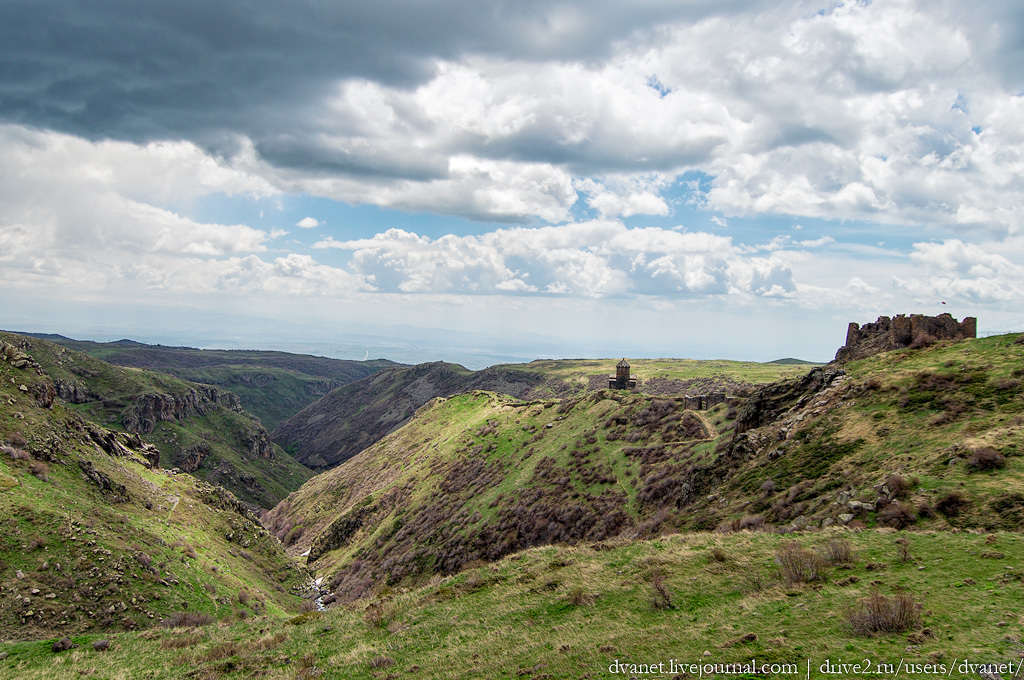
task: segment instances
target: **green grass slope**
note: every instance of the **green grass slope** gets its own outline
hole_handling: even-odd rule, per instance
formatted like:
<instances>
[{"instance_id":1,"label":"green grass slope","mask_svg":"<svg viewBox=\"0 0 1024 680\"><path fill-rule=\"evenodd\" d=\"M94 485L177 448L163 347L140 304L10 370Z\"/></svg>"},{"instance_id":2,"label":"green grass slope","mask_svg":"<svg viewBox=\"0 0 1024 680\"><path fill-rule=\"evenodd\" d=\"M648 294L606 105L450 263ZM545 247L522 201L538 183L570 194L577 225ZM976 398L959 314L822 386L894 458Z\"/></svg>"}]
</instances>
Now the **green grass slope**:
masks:
<instances>
[{"instance_id":1,"label":"green grass slope","mask_svg":"<svg viewBox=\"0 0 1024 680\"><path fill-rule=\"evenodd\" d=\"M310 550L309 560L341 599L352 599L383 588L410 585L533 546L649 535L659 531L758 528L790 530L838 525L863 528L1017 530L1024 526L1024 462L1018 454L1024 435L1024 392L1021 387L1023 345L1012 335L884 354L849 365L844 376L834 367L816 368L800 378L769 385L703 413L686 410L682 399L600 390L575 398L526 402L481 391L432 401L403 427L335 469L315 477L268 514L268 525L295 553Z\"/></svg>"},{"instance_id":2,"label":"green grass slope","mask_svg":"<svg viewBox=\"0 0 1024 680\"><path fill-rule=\"evenodd\" d=\"M115 432L88 422L54 396L52 379L31 359L18 359L10 345L0 346L0 460L0 640L34 639L145 628L180 613L239 618L294 609L300 602L295 594L305 585L305 575L282 551L278 542L258 524L258 518L229 493L193 477L152 467L152 452L137 436ZM0 664L0 677L12 677Z\"/></svg>"},{"instance_id":3,"label":"green grass slope","mask_svg":"<svg viewBox=\"0 0 1024 680\"><path fill-rule=\"evenodd\" d=\"M833 565L823 559L814 581L795 580L779 563L782 555L793 553L793 537L759 533L674 535L645 541L537 548L413 589L289 619L263 617L227 626L118 634L107 652L92 651L93 635L75 637L82 649L54 655L47 642L0 645L10 655L0 663L0 671L25 679L95 677L325 679L406 678L438 680L624 678L747 678L982 677L966 664L1020 664L1021 612L1024 590L1018 566L1024 557L1024 541L1019 534L920 533L906 538L892 530L833 531L797 538L803 555L829 555L831 543L851 549L849 562ZM857 633L850 619L875 592L891 601L903 596L911 620L905 630L873 634ZM749 664L753 659L754 673L739 667L723 674L723 664ZM863 664L857 670L838 663Z\"/></svg>"},{"instance_id":4,"label":"green grass slope","mask_svg":"<svg viewBox=\"0 0 1024 680\"><path fill-rule=\"evenodd\" d=\"M718 443L712 463L688 468L688 481L698 494L681 526L692 528L713 528L727 522L763 520L780 527L846 523L900 528L918 526L1019 530L1024 526L1024 335L1007 335L880 354L846 365L846 372L826 387L780 404L766 424L753 416L756 427ZM741 430L750 405L759 401L757 393L737 412Z\"/></svg>"},{"instance_id":5,"label":"green grass slope","mask_svg":"<svg viewBox=\"0 0 1024 680\"><path fill-rule=\"evenodd\" d=\"M417 410L431 399L476 390L486 390L522 399L573 398L607 387L608 375L615 373L616 360L539 360L525 364L500 365L473 372L458 365L439 362L390 369L334 391L283 423L273 433L274 440L282 444L302 463L315 469L328 469L350 458L407 422ZM643 359L634 361L632 371L638 380L638 392L668 396L717 392L745 394L757 385L801 374L807 367L718 360Z\"/></svg>"},{"instance_id":6,"label":"green grass slope","mask_svg":"<svg viewBox=\"0 0 1024 680\"><path fill-rule=\"evenodd\" d=\"M59 396L73 410L86 419L105 426L138 434L159 449L162 468L177 467L212 483L223 486L245 501L264 508L270 508L313 474L273 443L260 421L243 411L237 397L226 390L188 382L172 376L142 369L118 367L88 355L41 339L0 332L0 339L16 346L32 356L51 379Z\"/></svg>"},{"instance_id":7,"label":"green grass slope","mask_svg":"<svg viewBox=\"0 0 1024 680\"><path fill-rule=\"evenodd\" d=\"M385 368L396 367L396 363L386 360L352 361L274 351L201 349L147 344L126 340L104 343L74 340L62 336L38 335L43 339L80 351L118 366L138 368L169 374L188 381L222 387L238 396L244 409L257 416L268 430L272 430L281 422L334 389L361 379Z\"/></svg>"}]
</instances>

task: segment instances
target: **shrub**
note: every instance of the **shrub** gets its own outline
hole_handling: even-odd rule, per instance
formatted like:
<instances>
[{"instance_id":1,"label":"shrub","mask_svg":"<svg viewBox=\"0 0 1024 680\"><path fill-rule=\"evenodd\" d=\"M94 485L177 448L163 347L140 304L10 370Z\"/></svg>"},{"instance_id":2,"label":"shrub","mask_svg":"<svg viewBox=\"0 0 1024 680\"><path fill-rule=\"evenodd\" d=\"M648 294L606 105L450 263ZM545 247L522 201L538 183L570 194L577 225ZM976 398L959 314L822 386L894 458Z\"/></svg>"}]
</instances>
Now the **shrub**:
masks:
<instances>
[{"instance_id":1,"label":"shrub","mask_svg":"<svg viewBox=\"0 0 1024 680\"><path fill-rule=\"evenodd\" d=\"M666 582L663 574L656 573L651 577L652 595L652 606L656 609L674 609L675 607L671 598L671 593Z\"/></svg>"},{"instance_id":2,"label":"shrub","mask_svg":"<svg viewBox=\"0 0 1024 680\"><path fill-rule=\"evenodd\" d=\"M163 639L160 644L160 649L164 650L171 649L181 649L193 646L201 642L205 639L205 635L201 633L193 633L185 635L172 637Z\"/></svg>"},{"instance_id":3,"label":"shrub","mask_svg":"<svg viewBox=\"0 0 1024 680\"><path fill-rule=\"evenodd\" d=\"M845 539L832 539L824 546L823 555L826 562L833 566L850 565L855 562L854 553L850 542Z\"/></svg>"},{"instance_id":4,"label":"shrub","mask_svg":"<svg viewBox=\"0 0 1024 680\"><path fill-rule=\"evenodd\" d=\"M937 501L935 508L938 512L948 517L956 517L971 504L969 500L956 490L947 494Z\"/></svg>"},{"instance_id":5,"label":"shrub","mask_svg":"<svg viewBox=\"0 0 1024 680\"><path fill-rule=\"evenodd\" d=\"M917 507L917 513L919 517L928 519L936 517L936 509L926 501L922 501Z\"/></svg>"},{"instance_id":6,"label":"shrub","mask_svg":"<svg viewBox=\"0 0 1024 680\"><path fill-rule=\"evenodd\" d=\"M392 658L385 656L376 656L368 662L369 667L374 669L385 668L391 666L395 663Z\"/></svg>"},{"instance_id":7,"label":"shrub","mask_svg":"<svg viewBox=\"0 0 1024 680\"><path fill-rule=\"evenodd\" d=\"M776 488L776 484L773 480L769 478L764 481L760 486L760 490L766 494L770 494L775 492Z\"/></svg>"},{"instance_id":8,"label":"shrub","mask_svg":"<svg viewBox=\"0 0 1024 680\"><path fill-rule=\"evenodd\" d=\"M592 604L595 599L581 587L576 587L567 595L566 600L570 604L577 607L588 606Z\"/></svg>"},{"instance_id":9,"label":"shrub","mask_svg":"<svg viewBox=\"0 0 1024 680\"><path fill-rule=\"evenodd\" d=\"M42 481L48 481L49 468L43 461L32 461L29 468L31 474Z\"/></svg>"},{"instance_id":10,"label":"shrub","mask_svg":"<svg viewBox=\"0 0 1024 680\"><path fill-rule=\"evenodd\" d=\"M710 550L710 555L714 561L723 563L729 561L730 557L728 553L721 548L716 546Z\"/></svg>"},{"instance_id":11,"label":"shrub","mask_svg":"<svg viewBox=\"0 0 1024 680\"><path fill-rule=\"evenodd\" d=\"M797 541L791 541L782 545L776 552L776 560L780 567L780 575L787 584L806 583L820 581L824 581L826 577L826 562L821 556L814 552L803 548Z\"/></svg>"},{"instance_id":12,"label":"shrub","mask_svg":"<svg viewBox=\"0 0 1024 680\"><path fill-rule=\"evenodd\" d=\"M910 508L900 502L895 502L888 505L878 513L877 518L880 524L901 530L915 523L916 518Z\"/></svg>"},{"instance_id":13,"label":"shrub","mask_svg":"<svg viewBox=\"0 0 1024 680\"><path fill-rule=\"evenodd\" d=\"M249 602L250 598L249 593L245 590L240 590L237 594L237 598L240 605L245 605Z\"/></svg>"},{"instance_id":14,"label":"shrub","mask_svg":"<svg viewBox=\"0 0 1024 680\"><path fill-rule=\"evenodd\" d=\"M869 597L847 612L847 621L854 633L860 635L886 634L899 633L919 627L921 623L921 607L908 593L899 593L891 597L884 596L875 589Z\"/></svg>"},{"instance_id":15,"label":"shrub","mask_svg":"<svg viewBox=\"0 0 1024 680\"><path fill-rule=\"evenodd\" d=\"M380 602L370 604L366 609L364 613L364 622L372 628L384 628L395 619L396 613L394 605L390 602Z\"/></svg>"},{"instance_id":16,"label":"shrub","mask_svg":"<svg viewBox=\"0 0 1024 680\"><path fill-rule=\"evenodd\" d=\"M6 445L2 447L3 452L7 454L12 460L27 460L31 459L31 455L26 451L17 447Z\"/></svg>"},{"instance_id":17,"label":"shrub","mask_svg":"<svg viewBox=\"0 0 1024 680\"><path fill-rule=\"evenodd\" d=\"M232 641L212 646L203 658L207 661L216 661L232 657L243 653L244 649L238 642Z\"/></svg>"},{"instance_id":18,"label":"shrub","mask_svg":"<svg viewBox=\"0 0 1024 680\"><path fill-rule=\"evenodd\" d=\"M906 499L915 485L913 480L909 480L901 475L893 474L886 480L885 485L890 491L893 498L902 499Z\"/></svg>"},{"instance_id":19,"label":"shrub","mask_svg":"<svg viewBox=\"0 0 1024 680\"><path fill-rule=\"evenodd\" d=\"M904 537L897 540L896 543L898 547L898 558L900 562L904 563L912 561L913 558L909 550L910 541Z\"/></svg>"},{"instance_id":20,"label":"shrub","mask_svg":"<svg viewBox=\"0 0 1024 680\"><path fill-rule=\"evenodd\" d=\"M979 471L987 471L1005 467L1006 463L1006 458L992 447L981 447L974 450L972 456L968 459L967 464L972 470Z\"/></svg>"}]
</instances>

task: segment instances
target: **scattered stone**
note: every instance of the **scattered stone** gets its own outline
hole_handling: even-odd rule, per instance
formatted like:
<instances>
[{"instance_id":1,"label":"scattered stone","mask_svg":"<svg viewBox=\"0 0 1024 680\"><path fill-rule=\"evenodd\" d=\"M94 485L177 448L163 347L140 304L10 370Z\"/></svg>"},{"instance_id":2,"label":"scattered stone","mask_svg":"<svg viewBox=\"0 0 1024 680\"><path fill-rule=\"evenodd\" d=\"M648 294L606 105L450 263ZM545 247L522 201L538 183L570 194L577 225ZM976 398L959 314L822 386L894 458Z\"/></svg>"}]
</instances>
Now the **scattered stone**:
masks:
<instances>
[{"instance_id":1,"label":"scattered stone","mask_svg":"<svg viewBox=\"0 0 1024 680\"><path fill-rule=\"evenodd\" d=\"M995 559L1002 559L1005 557L1004 553L996 551L985 551L980 554L980 557L984 558Z\"/></svg>"},{"instance_id":2,"label":"scattered stone","mask_svg":"<svg viewBox=\"0 0 1024 680\"><path fill-rule=\"evenodd\" d=\"M110 640L106 639L102 639L100 640L96 640L93 645L95 651L107 651L110 647Z\"/></svg>"},{"instance_id":3,"label":"scattered stone","mask_svg":"<svg viewBox=\"0 0 1024 680\"><path fill-rule=\"evenodd\" d=\"M8 658L9 654L8 652L0 652L0 661L6 660Z\"/></svg>"},{"instance_id":4,"label":"scattered stone","mask_svg":"<svg viewBox=\"0 0 1024 680\"><path fill-rule=\"evenodd\" d=\"M854 515L850 513L846 513L838 515L838 520L840 524L847 524L854 519Z\"/></svg>"},{"instance_id":5,"label":"scattered stone","mask_svg":"<svg viewBox=\"0 0 1024 680\"><path fill-rule=\"evenodd\" d=\"M52 651L56 653L79 647L79 645L73 643L69 637L66 636L53 644Z\"/></svg>"},{"instance_id":6,"label":"scattered stone","mask_svg":"<svg viewBox=\"0 0 1024 680\"><path fill-rule=\"evenodd\" d=\"M20 569L16 571L16 577L20 580L25 579L25 575Z\"/></svg>"},{"instance_id":7,"label":"scattered stone","mask_svg":"<svg viewBox=\"0 0 1024 680\"><path fill-rule=\"evenodd\" d=\"M753 633L748 633L732 640L728 641L720 646L723 648L725 648L749 642L757 641L757 635Z\"/></svg>"}]
</instances>

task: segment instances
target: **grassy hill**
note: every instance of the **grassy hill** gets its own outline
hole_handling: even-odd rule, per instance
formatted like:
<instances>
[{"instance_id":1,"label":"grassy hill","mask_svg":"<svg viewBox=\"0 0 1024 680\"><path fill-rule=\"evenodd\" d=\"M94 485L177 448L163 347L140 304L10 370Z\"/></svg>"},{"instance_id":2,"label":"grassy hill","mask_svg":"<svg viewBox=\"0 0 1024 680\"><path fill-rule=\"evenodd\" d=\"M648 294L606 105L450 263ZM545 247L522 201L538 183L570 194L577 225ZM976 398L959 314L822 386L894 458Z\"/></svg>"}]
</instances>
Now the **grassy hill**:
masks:
<instances>
[{"instance_id":1,"label":"grassy hill","mask_svg":"<svg viewBox=\"0 0 1024 680\"><path fill-rule=\"evenodd\" d=\"M1018 568L1024 556L1024 542L1019 534L896 533L892 530L831 531L795 537L757 533L671 535L643 541L612 541L575 546L535 548L417 588L290 618L260 617L225 625L117 634L108 652L92 651L95 635L76 636L82 651L54 655L49 641L0 645L9 655L0 668L23 679L78 678L83 671L97 677L202 678L413 678L449 680L543 678L764 678L809 677L843 679L904 676L983 677L964 664L1020 664L1021 610L1024 592ZM862 631L865 603L876 594L887 602L903 602L909 624L905 630L883 633ZM792 554L820 558L818 573L809 581L779 563ZM723 664L749 664L753 658L759 673L721 673ZM638 664L664 664L664 672L648 672ZM835 663L862 664L866 658L871 667L841 669ZM827 661L835 665L829 674L820 671Z\"/></svg>"},{"instance_id":2,"label":"grassy hill","mask_svg":"<svg viewBox=\"0 0 1024 680\"><path fill-rule=\"evenodd\" d=\"M845 678L923 676L982 677L977 664L1002 664L998 677L1022 677L1024 520L1024 360L1024 336L1008 335L881 354L838 368L775 364L792 377L755 386L746 376L666 372L665 380L733 380L742 386L727 403L696 413L676 394L593 390L590 376L610 371L557 362L524 378L534 395L524 400L482 390L429 399L400 427L348 461L308 481L266 515L268 526L315 570L330 608L296 615L278 610L252 611L226 583L213 584L231 603L231 618L218 624L116 633L80 628L77 650L56 654L49 647L62 631L39 642L0 643L0 673L22 678L133 677L168 678L427 678L784 677ZM26 418L0 420L0 436L73 412L29 406L52 398L44 382L4 387ZM236 531L222 525L208 531L212 550L227 549L203 568L206 576L225 579L235 573ZM12 459L0 472L0 501L32 476L31 461ZM14 607L10 596L37 597L8 571L0 571L0 601ZM161 557L180 583L188 555L164 552ZM31 544L15 533L3 560L21 560ZM32 448L34 460L54 447L44 435ZM103 494L80 465L77 481ZM110 651L92 651L99 636L112 638ZM137 487L122 481L136 503Z\"/></svg>"},{"instance_id":3,"label":"grassy hill","mask_svg":"<svg viewBox=\"0 0 1024 680\"><path fill-rule=\"evenodd\" d=\"M142 369L118 367L83 353L41 339L0 332L0 339L17 346L36 360L52 381L57 394L70 408L86 419L108 427L138 434L160 451L161 467L178 467L196 476L229 489L242 500L264 508L271 507L311 476L311 472L271 442L269 435L260 422L242 409L238 397L226 390L188 382L172 376Z\"/></svg>"},{"instance_id":4,"label":"grassy hill","mask_svg":"<svg viewBox=\"0 0 1024 680\"><path fill-rule=\"evenodd\" d=\"M458 365L439 362L388 369L361 381L339 388L284 422L273 431L273 439L285 446L302 463L315 469L328 469L350 458L407 422L419 408L432 399L477 390L486 390L523 399L572 398L607 387L608 374L614 374L617 360L539 360L526 364L499 365L475 372ZM749 362L710 360L651 359L634 361L632 370L641 392L660 395L705 394L712 392L747 394L754 386L802 373L807 368Z\"/></svg>"},{"instance_id":5,"label":"grassy hill","mask_svg":"<svg viewBox=\"0 0 1024 680\"><path fill-rule=\"evenodd\" d=\"M300 602L296 594L305 584L305 573L283 554L276 540L258 524L258 518L230 493L188 475L177 475L153 466L154 451L137 436L99 427L59 400L51 378L35 360L8 344L0 344L0 533L0 640L33 639L154 627L163 619L245 618L259 614L294 610ZM0 676L10 676L0 661Z\"/></svg>"},{"instance_id":6,"label":"grassy hill","mask_svg":"<svg viewBox=\"0 0 1024 680\"><path fill-rule=\"evenodd\" d=\"M408 424L339 467L312 479L268 514L268 526L296 553L310 549L309 559L340 598L351 599L381 588L423 583L436 574L451 574L479 560L494 561L512 552L539 545L601 540L613 536L644 536L671 529L696 530L755 528L797 529L827 526L945 529L1018 530L1024 522L1024 467L1018 454L1024 438L1024 394L1020 381L1023 346L1014 335L889 353L849 364L845 375L833 368L816 368L801 378L765 386L750 395L704 412L688 411L681 399L598 389L576 398L524 402L483 391L430 401Z\"/></svg>"},{"instance_id":7,"label":"grassy hill","mask_svg":"<svg viewBox=\"0 0 1024 680\"><path fill-rule=\"evenodd\" d=\"M119 366L140 368L172 375L187 381L222 387L238 396L244 409L258 417L268 430L272 430L281 422L332 390L399 364L386 360L352 361L274 351L201 349L147 344L126 340L104 343L74 340L58 335L35 335L40 338L74 349Z\"/></svg>"}]
</instances>

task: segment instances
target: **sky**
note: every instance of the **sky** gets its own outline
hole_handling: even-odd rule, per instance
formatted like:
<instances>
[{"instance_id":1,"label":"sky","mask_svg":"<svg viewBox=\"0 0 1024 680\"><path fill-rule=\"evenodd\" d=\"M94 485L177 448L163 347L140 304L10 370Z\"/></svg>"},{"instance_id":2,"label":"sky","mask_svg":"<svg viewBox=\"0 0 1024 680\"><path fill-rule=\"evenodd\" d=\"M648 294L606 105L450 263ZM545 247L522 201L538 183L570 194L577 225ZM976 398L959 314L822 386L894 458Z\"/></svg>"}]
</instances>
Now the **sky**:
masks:
<instances>
[{"instance_id":1,"label":"sky","mask_svg":"<svg viewBox=\"0 0 1024 680\"><path fill-rule=\"evenodd\" d=\"M843 342L847 323L900 313L976 315L981 334L1024 329L1024 5L1017 0L882 0L847 3L761 0L489 1L176 0L4 0L0 13L0 327L100 340L123 338L204 347L280 348L357 359L383 356L403 361L454 360L471 367L544 357L829 358Z\"/></svg>"}]
</instances>

